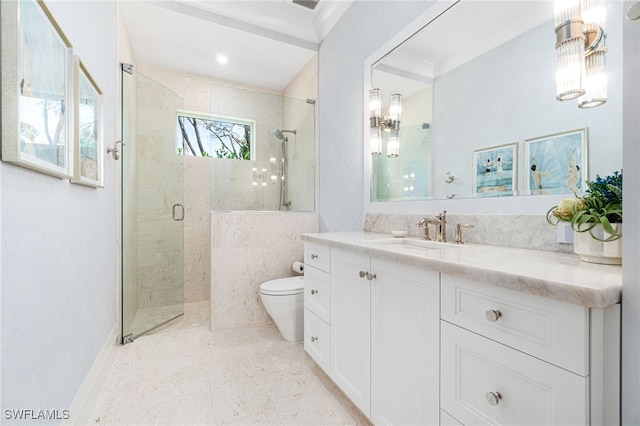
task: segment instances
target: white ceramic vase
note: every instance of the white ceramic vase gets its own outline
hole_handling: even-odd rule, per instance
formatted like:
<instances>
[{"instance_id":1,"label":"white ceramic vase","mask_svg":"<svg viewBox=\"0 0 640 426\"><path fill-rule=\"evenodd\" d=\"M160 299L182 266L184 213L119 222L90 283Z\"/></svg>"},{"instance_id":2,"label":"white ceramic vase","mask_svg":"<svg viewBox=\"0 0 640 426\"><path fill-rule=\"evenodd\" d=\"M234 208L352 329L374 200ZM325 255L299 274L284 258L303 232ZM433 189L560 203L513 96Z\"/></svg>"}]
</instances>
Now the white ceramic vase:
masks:
<instances>
[{"instance_id":1,"label":"white ceramic vase","mask_svg":"<svg viewBox=\"0 0 640 426\"><path fill-rule=\"evenodd\" d=\"M574 232L574 252L579 255L580 260L587 262L614 265L622 265L622 237L614 241L604 242L593 238L590 232ZM596 236L601 239L605 239L610 236L604 230L600 224L599 224L590 231ZM612 224L618 233L622 233L622 223L618 224Z\"/></svg>"}]
</instances>

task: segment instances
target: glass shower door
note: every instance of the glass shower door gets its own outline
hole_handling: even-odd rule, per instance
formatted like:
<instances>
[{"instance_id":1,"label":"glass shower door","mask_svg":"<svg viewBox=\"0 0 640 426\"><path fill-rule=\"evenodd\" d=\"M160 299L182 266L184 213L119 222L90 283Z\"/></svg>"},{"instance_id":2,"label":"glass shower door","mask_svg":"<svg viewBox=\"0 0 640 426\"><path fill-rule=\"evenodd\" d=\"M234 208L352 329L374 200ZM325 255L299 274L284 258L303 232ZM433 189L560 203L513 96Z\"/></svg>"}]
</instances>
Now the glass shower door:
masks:
<instances>
[{"instance_id":1,"label":"glass shower door","mask_svg":"<svg viewBox=\"0 0 640 426\"><path fill-rule=\"evenodd\" d=\"M183 157L176 154L176 110L183 108L185 100L174 92L133 69L130 65L122 64L122 146L121 150L122 174L122 334L125 343L183 314L184 310L184 198Z\"/></svg>"}]
</instances>

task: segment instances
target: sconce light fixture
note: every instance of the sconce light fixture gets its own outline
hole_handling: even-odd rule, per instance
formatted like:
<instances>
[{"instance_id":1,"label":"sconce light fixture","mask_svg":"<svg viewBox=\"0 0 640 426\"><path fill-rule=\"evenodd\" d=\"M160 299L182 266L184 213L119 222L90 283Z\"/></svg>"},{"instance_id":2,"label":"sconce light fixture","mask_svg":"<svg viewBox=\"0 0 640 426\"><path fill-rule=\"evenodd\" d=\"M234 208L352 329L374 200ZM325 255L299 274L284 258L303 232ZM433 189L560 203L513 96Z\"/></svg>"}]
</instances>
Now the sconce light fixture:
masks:
<instances>
[{"instance_id":1,"label":"sconce light fixture","mask_svg":"<svg viewBox=\"0 0 640 426\"><path fill-rule=\"evenodd\" d=\"M387 145L387 157L399 157L399 135L401 112L401 94L394 94L390 96L389 116L381 117L381 108L380 89L374 88L369 90L370 149L371 155L378 155L382 154L382 139L381 130L390 133Z\"/></svg>"},{"instance_id":2,"label":"sconce light fixture","mask_svg":"<svg viewBox=\"0 0 640 426\"><path fill-rule=\"evenodd\" d=\"M604 104L607 99L607 87L605 33L604 28L606 17L606 0L556 0L555 7L556 59L556 100L563 101L578 98L578 107L583 108L590 108Z\"/></svg>"}]
</instances>

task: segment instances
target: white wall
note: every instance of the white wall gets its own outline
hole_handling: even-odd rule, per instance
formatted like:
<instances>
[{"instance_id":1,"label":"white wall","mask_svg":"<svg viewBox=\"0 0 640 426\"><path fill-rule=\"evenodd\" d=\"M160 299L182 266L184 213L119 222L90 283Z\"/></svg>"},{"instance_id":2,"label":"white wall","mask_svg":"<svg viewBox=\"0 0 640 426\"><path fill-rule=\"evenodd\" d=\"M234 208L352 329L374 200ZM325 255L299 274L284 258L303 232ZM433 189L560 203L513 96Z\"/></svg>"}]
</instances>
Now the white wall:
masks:
<instances>
[{"instance_id":1,"label":"white wall","mask_svg":"<svg viewBox=\"0 0 640 426\"><path fill-rule=\"evenodd\" d=\"M319 156L318 160L319 176L319 209L322 231L362 230L363 196L363 134L364 124L363 93L364 83L363 68L364 60L385 42L429 7L433 2L394 2L388 1L372 2L356 1L324 40L319 51Z\"/></svg>"},{"instance_id":2,"label":"white wall","mask_svg":"<svg viewBox=\"0 0 640 426\"><path fill-rule=\"evenodd\" d=\"M116 172L119 164L106 157L105 162L105 189L91 189L5 163L0 164L1 186L0 203L2 298L2 409L68 409L99 352L116 323ZM116 102L117 98L116 2L48 2L53 14L105 95L105 143L110 146L117 139Z\"/></svg>"},{"instance_id":3,"label":"white wall","mask_svg":"<svg viewBox=\"0 0 640 426\"><path fill-rule=\"evenodd\" d=\"M637 261L640 257L640 167L640 150L639 146L640 136L640 55L640 21L633 22L625 20L623 24L624 50L624 62L623 127L624 209L625 235L623 243L624 262L623 267L622 337L622 415L621 424L626 425L640 425L640 265ZM625 2L625 9L636 1Z\"/></svg>"}]
</instances>

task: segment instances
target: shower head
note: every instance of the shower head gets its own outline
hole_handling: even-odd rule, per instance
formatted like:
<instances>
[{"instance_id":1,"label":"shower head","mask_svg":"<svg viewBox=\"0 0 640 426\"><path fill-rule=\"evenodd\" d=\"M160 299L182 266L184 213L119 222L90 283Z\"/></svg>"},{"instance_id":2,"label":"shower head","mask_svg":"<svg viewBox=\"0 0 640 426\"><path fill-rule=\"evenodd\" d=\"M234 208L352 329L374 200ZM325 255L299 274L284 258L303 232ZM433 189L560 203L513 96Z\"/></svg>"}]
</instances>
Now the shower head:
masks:
<instances>
[{"instance_id":1,"label":"shower head","mask_svg":"<svg viewBox=\"0 0 640 426\"><path fill-rule=\"evenodd\" d=\"M291 133L296 134L297 132L297 130L288 130L274 129L273 134L274 132L275 137L279 139L280 140L284 140L285 138L284 133Z\"/></svg>"}]
</instances>

